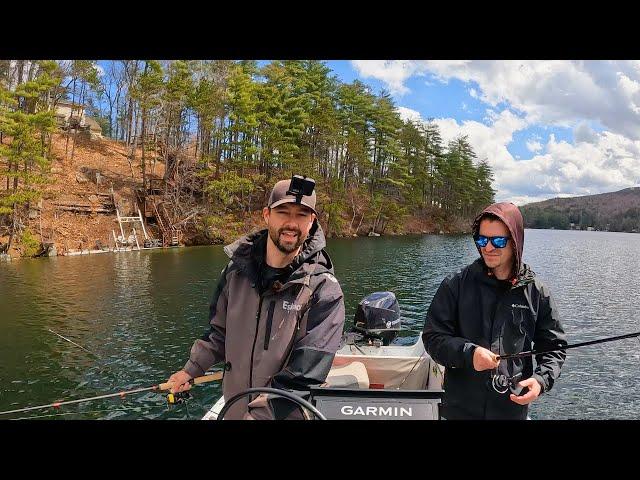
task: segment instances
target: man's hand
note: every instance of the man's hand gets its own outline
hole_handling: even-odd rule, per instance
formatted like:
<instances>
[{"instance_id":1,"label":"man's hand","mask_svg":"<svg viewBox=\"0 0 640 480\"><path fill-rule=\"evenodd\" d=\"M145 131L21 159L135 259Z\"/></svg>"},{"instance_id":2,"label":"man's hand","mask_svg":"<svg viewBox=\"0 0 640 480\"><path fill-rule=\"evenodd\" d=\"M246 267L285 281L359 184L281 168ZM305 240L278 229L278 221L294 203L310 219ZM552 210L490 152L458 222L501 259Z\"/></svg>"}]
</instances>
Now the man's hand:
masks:
<instances>
[{"instance_id":1,"label":"man's hand","mask_svg":"<svg viewBox=\"0 0 640 480\"><path fill-rule=\"evenodd\" d=\"M248 404L248 409L255 408L261 408L268 407L268 398L269 400L268 394L263 393L258 395L255 399Z\"/></svg>"},{"instance_id":2,"label":"man's hand","mask_svg":"<svg viewBox=\"0 0 640 480\"><path fill-rule=\"evenodd\" d=\"M536 399L540 395L541 389L540 383L534 378L532 377L522 381L517 384L522 387L526 387L529 389L527 393L523 395L517 396L513 394L510 394L510 400L518 404L522 405L526 405L530 403Z\"/></svg>"},{"instance_id":3,"label":"man's hand","mask_svg":"<svg viewBox=\"0 0 640 480\"><path fill-rule=\"evenodd\" d=\"M177 393L188 390L192 387L188 382L192 378L185 370L181 370L171 375L167 382L173 384L170 390L171 393Z\"/></svg>"},{"instance_id":4,"label":"man's hand","mask_svg":"<svg viewBox=\"0 0 640 480\"><path fill-rule=\"evenodd\" d=\"M496 354L485 348L478 346L474 349L473 358L473 366L476 371L482 371L497 368L499 363L499 359L496 359Z\"/></svg>"}]
</instances>

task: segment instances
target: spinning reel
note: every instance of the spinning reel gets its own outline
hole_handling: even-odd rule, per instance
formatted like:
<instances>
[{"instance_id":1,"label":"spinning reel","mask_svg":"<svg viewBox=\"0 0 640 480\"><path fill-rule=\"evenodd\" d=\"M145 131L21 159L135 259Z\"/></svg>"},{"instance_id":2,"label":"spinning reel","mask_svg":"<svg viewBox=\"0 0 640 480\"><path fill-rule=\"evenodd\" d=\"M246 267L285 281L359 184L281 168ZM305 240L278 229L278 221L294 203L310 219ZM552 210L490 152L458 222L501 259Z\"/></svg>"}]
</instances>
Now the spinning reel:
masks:
<instances>
[{"instance_id":1,"label":"spinning reel","mask_svg":"<svg viewBox=\"0 0 640 480\"><path fill-rule=\"evenodd\" d=\"M169 393L166 398L169 405L183 404L190 400L193 396L187 391L182 392L174 393Z\"/></svg>"},{"instance_id":2,"label":"spinning reel","mask_svg":"<svg viewBox=\"0 0 640 480\"><path fill-rule=\"evenodd\" d=\"M526 388L518 385L518 383L522 377L522 372L510 377L504 374L494 374L491 379L490 383L492 388L499 394L505 394L510 391L516 396L520 396Z\"/></svg>"}]
</instances>

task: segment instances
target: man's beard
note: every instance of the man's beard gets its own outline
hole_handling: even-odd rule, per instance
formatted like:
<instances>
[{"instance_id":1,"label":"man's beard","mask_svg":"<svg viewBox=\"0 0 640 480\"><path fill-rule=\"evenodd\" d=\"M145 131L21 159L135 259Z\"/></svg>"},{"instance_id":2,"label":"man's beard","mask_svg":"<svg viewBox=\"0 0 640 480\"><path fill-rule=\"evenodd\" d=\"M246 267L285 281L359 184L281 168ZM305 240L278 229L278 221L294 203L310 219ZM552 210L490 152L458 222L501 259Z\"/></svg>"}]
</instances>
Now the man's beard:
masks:
<instances>
[{"instance_id":1,"label":"man's beard","mask_svg":"<svg viewBox=\"0 0 640 480\"><path fill-rule=\"evenodd\" d=\"M302 245L306 238L302 236L302 234L300 230L296 228L284 228L284 227L277 230L270 228L268 229L270 238L278 249L285 254L289 254L295 251ZM294 232L297 236L297 240L294 244L288 243L282 243L280 240L280 234L285 231L290 232Z\"/></svg>"}]
</instances>

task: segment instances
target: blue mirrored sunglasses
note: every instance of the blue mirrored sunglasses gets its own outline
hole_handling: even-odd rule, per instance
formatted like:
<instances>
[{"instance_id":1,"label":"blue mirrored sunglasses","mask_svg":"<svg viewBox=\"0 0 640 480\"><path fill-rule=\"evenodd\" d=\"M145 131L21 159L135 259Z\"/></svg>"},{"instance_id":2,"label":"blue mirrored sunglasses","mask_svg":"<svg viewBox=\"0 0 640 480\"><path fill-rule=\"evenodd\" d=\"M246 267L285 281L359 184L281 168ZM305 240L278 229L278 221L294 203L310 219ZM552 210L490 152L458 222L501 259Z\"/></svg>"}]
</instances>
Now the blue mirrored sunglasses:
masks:
<instances>
[{"instance_id":1,"label":"blue mirrored sunglasses","mask_svg":"<svg viewBox=\"0 0 640 480\"><path fill-rule=\"evenodd\" d=\"M475 242L479 247L486 247L490 240L492 244L495 248L505 248L507 244L510 237L508 236L499 236L489 237L482 235L477 235L473 237Z\"/></svg>"}]
</instances>

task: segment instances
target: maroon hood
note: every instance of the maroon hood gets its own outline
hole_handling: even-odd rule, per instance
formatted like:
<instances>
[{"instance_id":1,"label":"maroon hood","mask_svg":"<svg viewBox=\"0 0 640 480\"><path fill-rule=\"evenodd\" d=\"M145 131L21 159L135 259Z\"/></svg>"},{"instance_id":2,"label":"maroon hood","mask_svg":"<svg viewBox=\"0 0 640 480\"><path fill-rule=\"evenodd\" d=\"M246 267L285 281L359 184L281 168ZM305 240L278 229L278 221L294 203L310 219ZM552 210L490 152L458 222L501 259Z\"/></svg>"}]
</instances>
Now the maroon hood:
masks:
<instances>
[{"instance_id":1,"label":"maroon hood","mask_svg":"<svg viewBox=\"0 0 640 480\"><path fill-rule=\"evenodd\" d=\"M492 214L496 216L508 227L512 239L515 245L515 264L512 276L516 276L520 270L522 265L522 256L524 240L524 234L523 217L518 207L510 202L502 202L500 203L495 203L487 207L475 218L472 229L474 236L478 234L481 220L488 214ZM481 249L477 247L478 250L481 256Z\"/></svg>"}]
</instances>

